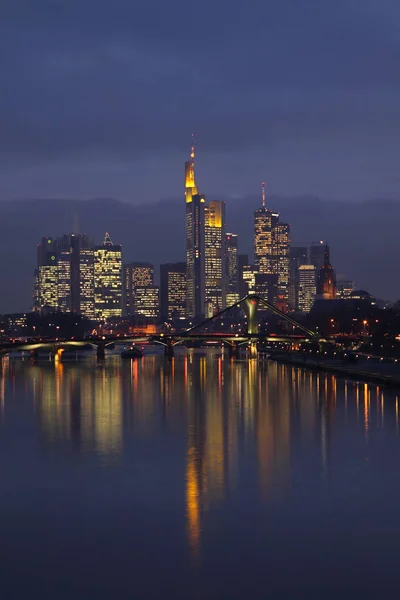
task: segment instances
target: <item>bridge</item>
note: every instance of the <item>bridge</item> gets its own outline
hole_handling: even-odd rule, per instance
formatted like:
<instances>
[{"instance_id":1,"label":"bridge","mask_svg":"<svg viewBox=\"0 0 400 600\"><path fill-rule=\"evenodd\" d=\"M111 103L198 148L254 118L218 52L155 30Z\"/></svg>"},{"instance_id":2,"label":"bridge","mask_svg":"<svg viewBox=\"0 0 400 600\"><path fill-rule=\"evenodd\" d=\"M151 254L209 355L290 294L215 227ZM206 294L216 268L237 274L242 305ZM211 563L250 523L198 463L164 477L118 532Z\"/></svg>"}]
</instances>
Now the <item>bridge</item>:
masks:
<instances>
[{"instance_id":1,"label":"bridge","mask_svg":"<svg viewBox=\"0 0 400 600\"><path fill-rule=\"evenodd\" d=\"M28 352L35 357L40 350L47 350L52 354L59 354L67 349L83 347L90 345L96 348L98 358L104 358L106 348L111 346L117 342L130 343L152 343L162 345L165 349L166 354L172 356L175 345L191 342L206 342L217 341L226 345L232 355L238 354L240 346L249 345L252 351L256 352L257 344L261 342L266 343L320 343L327 342L315 332L307 328L257 294L249 294L237 302L198 324L182 332L153 334L149 335L98 336L79 339L32 339L25 342L10 342L0 343L0 357L13 351ZM247 316L247 331L238 333L220 332L201 332L202 328L210 326L223 316L236 308L243 308ZM300 335L292 335L286 334L272 335L259 333L258 312L260 308L270 312L300 331Z\"/></svg>"}]
</instances>

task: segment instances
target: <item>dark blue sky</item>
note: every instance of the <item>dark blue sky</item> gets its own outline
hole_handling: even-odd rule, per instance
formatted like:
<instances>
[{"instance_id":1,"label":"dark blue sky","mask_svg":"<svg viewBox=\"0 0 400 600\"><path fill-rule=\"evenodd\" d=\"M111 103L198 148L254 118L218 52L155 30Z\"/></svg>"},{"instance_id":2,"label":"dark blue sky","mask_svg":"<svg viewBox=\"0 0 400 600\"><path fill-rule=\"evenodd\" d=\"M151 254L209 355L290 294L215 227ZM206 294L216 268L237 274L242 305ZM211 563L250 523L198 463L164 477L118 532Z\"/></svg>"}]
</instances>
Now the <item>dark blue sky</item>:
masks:
<instances>
[{"instance_id":1,"label":"dark blue sky","mask_svg":"<svg viewBox=\"0 0 400 600\"><path fill-rule=\"evenodd\" d=\"M200 2L173 0L2 0L0 7L0 63L2 79L0 102L0 199L19 197L77 197L111 196L134 203L151 202L183 193L183 167L192 131L196 133L200 190L212 196L241 196L259 189L259 181L268 180L269 193L286 195L313 194L326 198L347 200L398 196L398 142L400 131L400 3L396 0L253 0L249 2L204 0Z\"/></svg>"}]
</instances>

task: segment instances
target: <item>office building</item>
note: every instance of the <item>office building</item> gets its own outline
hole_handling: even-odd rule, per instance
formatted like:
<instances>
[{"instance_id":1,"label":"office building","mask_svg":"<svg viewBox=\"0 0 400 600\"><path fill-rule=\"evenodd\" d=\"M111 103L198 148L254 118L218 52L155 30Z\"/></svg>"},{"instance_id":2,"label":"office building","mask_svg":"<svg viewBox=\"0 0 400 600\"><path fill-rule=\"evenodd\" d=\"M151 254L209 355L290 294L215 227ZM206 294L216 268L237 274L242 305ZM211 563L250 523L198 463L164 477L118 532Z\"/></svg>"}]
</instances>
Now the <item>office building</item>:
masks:
<instances>
[{"instance_id":1,"label":"office building","mask_svg":"<svg viewBox=\"0 0 400 600\"><path fill-rule=\"evenodd\" d=\"M224 283L225 227L225 203L221 201L211 201L204 209L205 238L204 247L204 284L205 306L204 313L206 317L210 317L219 312L225 307L224 296Z\"/></svg>"},{"instance_id":2,"label":"office building","mask_svg":"<svg viewBox=\"0 0 400 600\"><path fill-rule=\"evenodd\" d=\"M34 291L35 301L35 309L40 311L47 310L57 310L58 305L57 290L57 257L54 248L53 238L45 237L41 241L37 248L37 268L35 274L35 287Z\"/></svg>"},{"instance_id":3,"label":"office building","mask_svg":"<svg viewBox=\"0 0 400 600\"><path fill-rule=\"evenodd\" d=\"M225 238L225 294L224 292L225 300L225 306L228 307L239 301L239 282L238 259L238 235L233 233L226 233Z\"/></svg>"},{"instance_id":4,"label":"office building","mask_svg":"<svg viewBox=\"0 0 400 600\"><path fill-rule=\"evenodd\" d=\"M153 264L146 262L132 262L123 266L123 309L125 316L132 316L135 312L135 293L136 287L150 287L154 285L154 268Z\"/></svg>"},{"instance_id":5,"label":"office building","mask_svg":"<svg viewBox=\"0 0 400 600\"><path fill-rule=\"evenodd\" d=\"M342 299L350 299L352 294L356 288L354 282L350 280L338 280L337 283L337 298Z\"/></svg>"},{"instance_id":6,"label":"office building","mask_svg":"<svg viewBox=\"0 0 400 600\"><path fill-rule=\"evenodd\" d=\"M248 285L247 281L243 278L244 268L249 265L249 259L248 254L238 254L238 275L239 295L241 299L247 295L248 291Z\"/></svg>"},{"instance_id":7,"label":"office building","mask_svg":"<svg viewBox=\"0 0 400 600\"><path fill-rule=\"evenodd\" d=\"M160 265L160 308L161 316L165 319L181 319L186 317L186 262L179 262L177 263L168 263Z\"/></svg>"},{"instance_id":8,"label":"office building","mask_svg":"<svg viewBox=\"0 0 400 600\"><path fill-rule=\"evenodd\" d=\"M315 265L300 265L298 270L299 274L298 308L299 311L306 313L310 311L314 303L316 294L315 273Z\"/></svg>"},{"instance_id":9,"label":"office building","mask_svg":"<svg viewBox=\"0 0 400 600\"><path fill-rule=\"evenodd\" d=\"M276 305L277 301L278 289L278 274L255 273L254 278L254 292L258 295L264 300L268 302L273 305ZM261 304L258 310L265 310Z\"/></svg>"},{"instance_id":10,"label":"office building","mask_svg":"<svg viewBox=\"0 0 400 600\"><path fill-rule=\"evenodd\" d=\"M243 265L242 270L242 275L243 281L246 287L244 291L245 291L244 295L240 297L242 298L248 294L255 293L255 279L258 272L254 265Z\"/></svg>"},{"instance_id":11,"label":"office building","mask_svg":"<svg viewBox=\"0 0 400 600\"><path fill-rule=\"evenodd\" d=\"M324 263L325 253L325 244L322 240L318 242L313 242L309 249L309 263L315 267L316 279L316 287L318 283L318 278L319 272Z\"/></svg>"},{"instance_id":12,"label":"office building","mask_svg":"<svg viewBox=\"0 0 400 600\"><path fill-rule=\"evenodd\" d=\"M302 265L308 264L308 254L307 247L291 247L290 250L289 283L289 308L294 311L298 310L299 275L298 268Z\"/></svg>"},{"instance_id":13,"label":"office building","mask_svg":"<svg viewBox=\"0 0 400 600\"><path fill-rule=\"evenodd\" d=\"M336 277L335 272L330 262L330 252L328 244L326 244L324 254L324 262L319 271L318 277L317 288L317 294L320 298L325 299L336 299Z\"/></svg>"},{"instance_id":14,"label":"office building","mask_svg":"<svg viewBox=\"0 0 400 600\"><path fill-rule=\"evenodd\" d=\"M105 320L109 318L122 316L122 249L120 245L114 245L108 233L106 232L103 244L95 247L94 256L94 277L95 299L95 308L96 318L100 320Z\"/></svg>"},{"instance_id":15,"label":"office building","mask_svg":"<svg viewBox=\"0 0 400 600\"><path fill-rule=\"evenodd\" d=\"M195 180L194 163L195 155L193 137L191 151L190 160L185 163L185 195L186 211L185 226L186 248L186 262L187 316L191 318L203 315L205 298L204 279L205 264L204 247L205 240L204 213L205 201L204 196L199 194Z\"/></svg>"},{"instance_id":16,"label":"office building","mask_svg":"<svg viewBox=\"0 0 400 600\"><path fill-rule=\"evenodd\" d=\"M147 318L156 319L159 317L159 287L154 285L148 286L137 286L135 289L135 297L134 312L135 316L142 316Z\"/></svg>"},{"instance_id":17,"label":"office building","mask_svg":"<svg viewBox=\"0 0 400 600\"><path fill-rule=\"evenodd\" d=\"M290 237L290 228L289 224L281 223L279 213L273 212L266 207L265 200L265 188L263 183L262 192L262 206L254 212L254 256L255 266L260 274L265 274L278 275L278 288L277 299L284 310L287 306L289 295L289 259Z\"/></svg>"}]
</instances>

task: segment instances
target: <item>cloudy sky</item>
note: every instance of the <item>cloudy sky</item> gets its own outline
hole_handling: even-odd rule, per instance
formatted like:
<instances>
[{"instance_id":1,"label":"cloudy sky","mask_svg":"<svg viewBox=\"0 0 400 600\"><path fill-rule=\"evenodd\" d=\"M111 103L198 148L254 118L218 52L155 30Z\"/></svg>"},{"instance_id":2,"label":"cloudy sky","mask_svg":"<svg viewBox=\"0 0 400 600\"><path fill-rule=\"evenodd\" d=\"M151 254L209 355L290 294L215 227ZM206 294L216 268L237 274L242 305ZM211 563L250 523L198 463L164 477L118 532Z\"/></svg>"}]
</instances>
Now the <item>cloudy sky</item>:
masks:
<instances>
[{"instance_id":1,"label":"cloudy sky","mask_svg":"<svg viewBox=\"0 0 400 600\"><path fill-rule=\"evenodd\" d=\"M240 196L258 190L260 180L267 180L270 193L284 195L313 194L329 199L348 200L399 196L398 145L400 130L400 2L391 0L221 0L2 0L0 7L0 63L2 78L0 101L0 200L18 197L77 198L103 196L142 204L182 194L183 166L192 132L196 134L198 178L201 190L210 195Z\"/></svg>"}]
</instances>

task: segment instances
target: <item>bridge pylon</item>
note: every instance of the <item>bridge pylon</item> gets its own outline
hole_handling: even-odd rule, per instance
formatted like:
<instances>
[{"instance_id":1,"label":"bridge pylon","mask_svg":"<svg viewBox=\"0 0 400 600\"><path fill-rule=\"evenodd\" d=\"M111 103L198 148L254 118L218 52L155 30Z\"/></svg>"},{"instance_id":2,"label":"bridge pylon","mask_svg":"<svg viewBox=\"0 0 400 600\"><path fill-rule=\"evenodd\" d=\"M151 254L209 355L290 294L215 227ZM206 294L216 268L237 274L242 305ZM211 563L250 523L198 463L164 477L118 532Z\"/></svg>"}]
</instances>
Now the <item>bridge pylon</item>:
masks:
<instances>
[{"instance_id":1,"label":"bridge pylon","mask_svg":"<svg viewBox=\"0 0 400 600\"><path fill-rule=\"evenodd\" d=\"M257 313L260 300L259 296L255 295L249 295L245 298L245 302L247 311L248 323L248 332L247 330L248 335L258 335L259 331L259 327L258 322Z\"/></svg>"}]
</instances>

